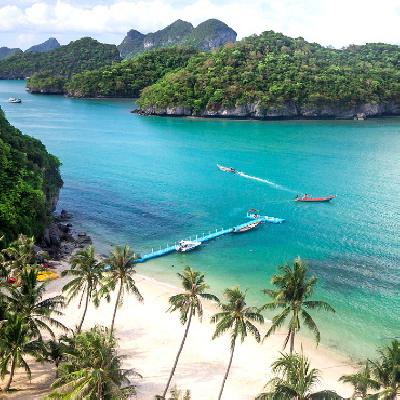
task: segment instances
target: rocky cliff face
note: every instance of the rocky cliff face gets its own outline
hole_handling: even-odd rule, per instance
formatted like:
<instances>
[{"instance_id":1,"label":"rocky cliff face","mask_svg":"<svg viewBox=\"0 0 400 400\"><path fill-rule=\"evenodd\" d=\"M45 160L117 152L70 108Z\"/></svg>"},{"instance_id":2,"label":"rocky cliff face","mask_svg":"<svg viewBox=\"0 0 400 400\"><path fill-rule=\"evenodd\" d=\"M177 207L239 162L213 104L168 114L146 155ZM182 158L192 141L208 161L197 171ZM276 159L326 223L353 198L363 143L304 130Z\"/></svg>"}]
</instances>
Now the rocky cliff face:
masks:
<instances>
[{"instance_id":1,"label":"rocky cliff face","mask_svg":"<svg viewBox=\"0 0 400 400\"><path fill-rule=\"evenodd\" d=\"M55 49L61 46L60 45L60 44L55 37L50 37L49 39L42 43L37 45L35 45L26 50L26 52L47 52Z\"/></svg>"},{"instance_id":2,"label":"rocky cliff face","mask_svg":"<svg viewBox=\"0 0 400 400\"><path fill-rule=\"evenodd\" d=\"M163 108L151 107L137 110L136 112L143 115L176 116L186 116L207 117L230 118L259 119L352 119L358 114L363 114L367 117L372 117L388 115L400 115L400 102L394 101L380 104L370 103L365 103L353 106L346 106L338 104L299 105L294 102L288 102L281 105L268 108L263 108L255 103L239 105L233 108L214 107L213 109L204 110L198 114L194 114L192 109L183 106L169 107Z\"/></svg>"},{"instance_id":3,"label":"rocky cliff face","mask_svg":"<svg viewBox=\"0 0 400 400\"><path fill-rule=\"evenodd\" d=\"M129 58L140 52L154 48L165 47L175 45L184 45L191 46L203 50L208 50L219 47L228 42L235 42L236 38L236 32L223 22L215 19L211 19L199 24L195 29L190 22L178 20L161 30L151 33L145 35L138 31L134 30L129 31L123 41L118 47L122 58Z\"/></svg>"}]
</instances>

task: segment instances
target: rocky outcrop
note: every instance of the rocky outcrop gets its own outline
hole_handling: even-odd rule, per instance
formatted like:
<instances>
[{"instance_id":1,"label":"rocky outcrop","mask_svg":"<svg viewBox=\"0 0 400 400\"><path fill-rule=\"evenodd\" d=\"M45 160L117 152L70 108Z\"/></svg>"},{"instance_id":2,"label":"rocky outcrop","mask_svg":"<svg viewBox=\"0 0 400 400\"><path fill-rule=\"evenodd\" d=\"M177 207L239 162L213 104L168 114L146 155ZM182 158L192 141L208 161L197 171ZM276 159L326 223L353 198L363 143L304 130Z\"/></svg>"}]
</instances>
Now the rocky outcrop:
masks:
<instances>
[{"instance_id":1,"label":"rocky outcrop","mask_svg":"<svg viewBox=\"0 0 400 400\"><path fill-rule=\"evenodd\" d=\"M68 211L62 210L60 214L54 216L54 220L49 224L45 231L42 239L38 246L41 251L46 251L53 259L62 259L70 256L75 249L82 248L92 243L91 237L84 232L74 230L71 222L72 216Z\"/></svg>"},{"instance_id":2,"label":"rocky outcrop","mask_svg":"<svg viewBox=\"0 0 400 400\"><path fill-rule=\"evenodd\" d=\"M256 103L245 104L230 108L226 108L219 106L215 106L196 114L191 108L178 106L161 108L154 106L143 109L134 110L134 112L143 115L174 116L216 117L221 118L264 119L352 119L360 113L366 117L373 117L389 115L400 115L400 102L392 101L380 104L372 103L365 103L353 106L348 106L337 104L311 104L299 105L294 102L287 102L283 104L269 107L262 107Z\"/></svg>"},{"instance_id":3,"label":"rocky outcrop","mask_svg":"<svg viewBox=\"0 0 400 400\"><path fill-rule=\"evenodd\" d=\"M191 46L201 50L210 50L221 46L229 42L236 42L236 32L223 22L215 19L211 19L201 23L195 29L190 22L178 20L163 29L153 33L143 34L136 30L130 30L127 34L122 42L118 47L122 58L128 58L146 50L175 45L180 45Z\"/></svg>"},{"instance_id":4,"label":"rocky outcrop","mask_svg":"<svg viewBox=\"0 0 400 400\"><path fill-rule=\"evenodd\" d=\"M55 49L61 46L57 39L53 37L50 37L49 39L42 43L33 46L27 49L26 52L34 52L38 53L43 52L47 52Z\"/></svg>"}]
</instances>

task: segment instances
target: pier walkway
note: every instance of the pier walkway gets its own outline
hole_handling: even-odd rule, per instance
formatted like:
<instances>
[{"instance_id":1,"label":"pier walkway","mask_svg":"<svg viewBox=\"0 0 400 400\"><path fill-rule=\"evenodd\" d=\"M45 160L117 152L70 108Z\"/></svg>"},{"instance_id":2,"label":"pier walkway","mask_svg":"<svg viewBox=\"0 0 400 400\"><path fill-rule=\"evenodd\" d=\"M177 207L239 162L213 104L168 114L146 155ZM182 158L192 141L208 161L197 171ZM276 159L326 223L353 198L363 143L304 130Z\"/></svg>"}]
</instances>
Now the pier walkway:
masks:
<instances>
[{"instance_id":1,"label":"pier walkway","mask_svg":"<svg viewBox=\"0 0 400 400\"><path fill-rule=\"evenodd\" d=\"M198 235L187 238L190 240L197 241L203 243L211 240L226 234L232 233L232 232L241 228L249 224L249 222L244 223L236 226L232 228L216 230L207 234ZM140 258L136 260L136 263L142 263L151 259L158 258L173 252L176 251L176 247L177 243L173 245L168 245L164 248L161 248L157 250L152 249L150 253L144 255ZM267 221L264 216L259 218L255 219L254 218L252 222L256 221L263 222Z\"/></svg>"}]
</instances>

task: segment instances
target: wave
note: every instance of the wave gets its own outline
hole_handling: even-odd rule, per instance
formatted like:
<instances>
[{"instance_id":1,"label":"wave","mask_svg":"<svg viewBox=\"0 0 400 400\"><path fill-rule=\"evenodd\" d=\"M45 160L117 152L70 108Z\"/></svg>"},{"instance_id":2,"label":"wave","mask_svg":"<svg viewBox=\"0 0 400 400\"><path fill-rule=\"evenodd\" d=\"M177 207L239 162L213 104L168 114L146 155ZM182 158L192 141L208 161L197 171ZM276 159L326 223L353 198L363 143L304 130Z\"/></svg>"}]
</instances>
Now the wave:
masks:
<instances>
[{"instance_id":1,"label":"wave","mask_svg":"<svg viewBox=\"0 0 400 400\"><path fill-rule=\"evenodd\" d=\"M275 188L276 189L286 191L292 193L298 193L295 191L290 189L285 187L286 186L281 185L269 180L254 176L248 175L246 173L242 172L237 172L237 176L238 175L247 179L255 180L256 181L267 184L270 186Z\"/></svg>"}]
</instances>

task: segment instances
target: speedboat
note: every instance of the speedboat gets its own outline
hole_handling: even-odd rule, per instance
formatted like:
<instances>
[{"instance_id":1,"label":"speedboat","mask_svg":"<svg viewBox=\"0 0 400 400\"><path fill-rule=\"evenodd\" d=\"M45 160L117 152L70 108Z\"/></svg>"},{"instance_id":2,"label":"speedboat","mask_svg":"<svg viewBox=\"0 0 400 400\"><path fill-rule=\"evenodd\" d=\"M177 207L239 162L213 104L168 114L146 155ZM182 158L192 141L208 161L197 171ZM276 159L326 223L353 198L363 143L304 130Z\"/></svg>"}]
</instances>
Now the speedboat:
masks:
<instances>
[{"instance_id":1,"label":"speedboat","mask_svg":"<svg viewBox=\"0 0 400 400\"><path fill-rule=\"evenodd\" d=\"M201 242L195 241L181 240L176 247L176 251L179 252L185 252L190 251L200 246L201 244Z\"/></svg>"},{"instance_id":2,"label":"speedboat","mask_svg":"<svg viewBox=\"0 0 400 400\"><path fill-rule=\"evenodd\" d=\"M261 215L259 214L259 210L255 209L249 209L246 215L246 217L250 219L261 220L261 222L268 222L277 224L281 223L285 221L285 219L273 217L265 215Z\"/></svg>"},{"instance_id":3,"label":"speedboat","mask_svg":"<svg viewBox=\"0 0 400 400\"><path fill-rule=\"evenodd\" d=\"M323 197L311 197L307 194L306 194L302 196L297 196L295 199L296 202L328 202L337 197L335 195L331 195Z\"/></svg>"},{"instance_id":4,"label":"speedboat","mask_svg":"<svg viewBox=\"0 0 400 400\"><path fill-rule=\"evenodd\" d=\"M23 101L19 98L15 98L11 97L13 98L9 98L8 101L10 103L20 103Z\"/></svg>"},{"instance_id":5,"label":"speedboat","mask_svg":"<svg viewBox=\"0 0 400 400\"><path fill-rule=\"evenodd\" d=\"M226 172L236 173L239 172L235 169L231 167L227 167L217 164L217 166L221 171Z\"/></svg>"},{"instance_id":6,"label":"speedboat","mask_svg":"<svg viewBox=\"0 0 400 400\"><path fill-rule=\"evenodd\" d=\"M235 228L233 231L235 233L241 233L246 232L250 230L254 229L262 222L260 221L256 221L246 224L240 226Z\"/></svg>"}]
</instances>

